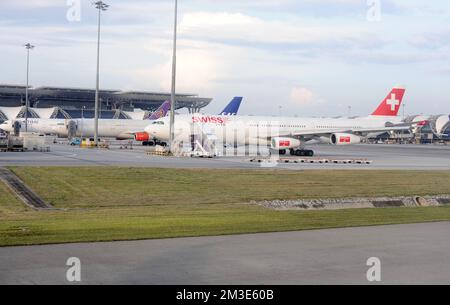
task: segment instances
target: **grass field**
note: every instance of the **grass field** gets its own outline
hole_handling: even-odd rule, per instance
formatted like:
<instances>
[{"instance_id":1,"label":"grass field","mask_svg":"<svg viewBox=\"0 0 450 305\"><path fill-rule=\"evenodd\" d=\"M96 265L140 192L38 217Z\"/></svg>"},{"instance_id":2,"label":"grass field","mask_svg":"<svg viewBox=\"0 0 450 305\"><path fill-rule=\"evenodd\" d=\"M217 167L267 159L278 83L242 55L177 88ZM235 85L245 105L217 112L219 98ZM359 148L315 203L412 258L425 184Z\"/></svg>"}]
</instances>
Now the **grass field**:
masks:
<instances>
[{"instance_id":1,"label":"grass field","mask_svg":"<svg viewBox=\"0 0 450 305\"><path fill-rule=\"evenodd\" d=\"M299 230L385 224L422 222L450 220L450 208L403 208L326 211L275 211L248 204L251 200L325 198L368 196L400 196L450 194L450 172L372 171L309 171L299 172L268 170L198 170L111 168L18 168L10 168L48 202L64 210L47 212L37 212L26 209L0 182L0 246L95 241L125 240L248 233Z\"/></svg>"}]
</instances>

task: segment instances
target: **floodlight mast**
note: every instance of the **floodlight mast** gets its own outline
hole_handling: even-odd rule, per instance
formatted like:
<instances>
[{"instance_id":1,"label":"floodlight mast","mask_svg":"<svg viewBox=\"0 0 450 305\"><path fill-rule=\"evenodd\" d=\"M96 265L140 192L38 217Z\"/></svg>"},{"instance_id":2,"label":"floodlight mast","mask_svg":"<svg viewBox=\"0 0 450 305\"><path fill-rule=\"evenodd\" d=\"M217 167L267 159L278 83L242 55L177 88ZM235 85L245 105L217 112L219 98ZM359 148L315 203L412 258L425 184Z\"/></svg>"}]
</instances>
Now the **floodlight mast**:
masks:
<instances>
[{"instance_id":1,"label":"floodlight mast","mask_svg":"<svg viewBox=\"0 0 450 305\"><path fill-rule=\"evenodd\" d=\"M27 50L27 66L26 81L25 96L26 94L25 114L25 132L28 132L28 123L29 103L29 80L30 60L30 50L32 50L36 47L28 42L25 46Z\"/></svg>"},{"instance_id":2,"label":"floodlight mast","mask_svg":"<svg viewBox=\"0 0 450 305\"><path fill-rule=\"evenodd\" d=\"M173 147L175 136L175 120L176 98L176 79L177 57L177 40L178 6L178 0L175 0L174 23L173 51L172 64L172 74L171 97L170 121L170 135L169 144L170 152L173 152Z\"/></svg>"},{"instance_id":3,"label":"floodlight mast","mask_svg":"<svg viewBox=\"0 0 450 305\"><path fill-rule=\"evenodd\" d=\"M98 11L98 29L97 52L97 59L96 82L95 105L94 134L94 138L95 146L98 147L99 142L98 131L99 111L100 103L99 99L100 75L100 52L101 30L101 11L107 11L109 5L102 1L97 1L93 3L93 4Z\"/></svg>"}]
</instances>

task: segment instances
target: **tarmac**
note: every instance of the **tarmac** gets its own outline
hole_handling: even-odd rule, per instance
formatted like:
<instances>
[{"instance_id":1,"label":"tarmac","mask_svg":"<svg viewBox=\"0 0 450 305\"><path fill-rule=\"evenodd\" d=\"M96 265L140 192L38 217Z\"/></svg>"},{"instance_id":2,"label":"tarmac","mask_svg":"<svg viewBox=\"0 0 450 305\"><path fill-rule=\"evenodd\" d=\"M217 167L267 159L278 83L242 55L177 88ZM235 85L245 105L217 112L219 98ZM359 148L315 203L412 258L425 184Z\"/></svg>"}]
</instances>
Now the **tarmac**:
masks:
<instances>
[{"instance_id":1,"label":"tarmac","mask_svg":"<svg viewBox=\"0 0 450 305\"><path fill-rule=\"evenodd\" d=\"M220 285L273 284L410 284L450 284L450 222L353 228L264 234L122 242L76 244L24 247L0 248L0 284L74 284L67 281L66 274L69 268L66 263L69 258L75 257L81 260L81 284L168 284L189 285L216 284ZM379 258L381 282L369 282L367 276L369 258Z\"/></svg>"},{"instance_id":2,"label":"tarmac","mask_svg":"<svg viewBox=\"0 0 450 305\"><path fill-rule=\"evenodd\" d=\"M71 284L66 281L67 259L71 257L80 258L82 265L82 284L317 284L372 284L367 281L367 260L372 257L380 258L382 266L382 284L450 284L450 226L450 222L357 228L264 234L105 243L72 244L24 247L0 248L0 284ZM239 151L227 149L227 156L212 159L159 157L147 155L144 147L136 147L132 150L121 150L117 147L110 150L83 149L61 144L52 144L49 152L16 152L0 153L0 166L110 166L164 168L188 168L259 169L262 165L249 162L250 158ZM329 164L278 164L275 168L283 170L328 169L395 170L450 170L450 146L426 145L365 145L345 146L315 145L307 148L315 150L317 156L327 158L352 158L373 160L371 165Z\"/></svg>"},{"instance_id":3,"label":"tarmac","mask_svg":"<svg viewBox=\"0 0 450 305\"><path fill-rule=\"evenodd\" d=\"M272 167L276 164L254 164L249 162L250 157L244 155L243 148L236 152L232 149L226 149L226 156L212 159L188 158L172 158L147 155L143 147L136 146L134 150L121 150L117 148L109 150L100 150L84 149L61 144L52 144L49 152L16 152L0 153L0 167L5 166L110 166L164 168L221 168L225 169L232 168L260 168L264 166ZM346 158L367 159L373 161L371 165L329 164L277 164L275 168L293 170L316 169L363 169L368 170L372 169L381 170L450 170L450 146L428 145L374 145L333 146L329 145L318 145L308 146L308 149L313 149L318 157L331 158Z\"/></svg>"}]
</instances>

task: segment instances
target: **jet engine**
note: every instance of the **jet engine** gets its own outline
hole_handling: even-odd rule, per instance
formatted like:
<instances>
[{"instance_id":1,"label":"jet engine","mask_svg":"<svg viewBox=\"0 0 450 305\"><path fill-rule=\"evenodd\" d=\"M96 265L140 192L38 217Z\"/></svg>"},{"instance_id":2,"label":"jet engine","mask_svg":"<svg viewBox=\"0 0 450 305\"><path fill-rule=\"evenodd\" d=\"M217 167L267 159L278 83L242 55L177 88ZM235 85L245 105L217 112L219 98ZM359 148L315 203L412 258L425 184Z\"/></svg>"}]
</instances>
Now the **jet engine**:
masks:
<instances>
[{"instance_id":1,"label":"jet engine","mask_svg":"<svg viewBox=\"0 0 450 305\"><path fill-rule=\"evenodd\" d=\"M326 136L322 136L318 138L319 143L324 144L332 144L331 141L331 137Z\"/></svg>"},{"instance_id":2,"label":"jet engine","mask_svg":"<svg viewBox=\"0 0 450 305\"><path fill-rule=\"evenodd\" d=\"M336 134L332 134L330 138L331 144L340 146L347 145L360 144L362 140L361 141L361 137L352 134L338 133L334 133Z\"/></svg>"},{"instance_id":3,"label":"jet engine","mask_svg":"<svg viewBox=\"0 0 450 305\"><path fill-rule=\"evenodd\" d=\"M275 150L285 150L292 149L300 147L302 143L299 139L291 138L287 138L275 137L277 138L273 138L271 144L271 148Z\"/></svg>"},{"instance_id":4,"label":"jet engine","mask_svg":"<svg viewBox=\"0 0 450 305\"><path fill-rule=\"evenodd\" d=\"M135 140L139 142L148 142L150 139L149 134L145 132L139 132L135 134Z\"/></svg>"}]
</instances>

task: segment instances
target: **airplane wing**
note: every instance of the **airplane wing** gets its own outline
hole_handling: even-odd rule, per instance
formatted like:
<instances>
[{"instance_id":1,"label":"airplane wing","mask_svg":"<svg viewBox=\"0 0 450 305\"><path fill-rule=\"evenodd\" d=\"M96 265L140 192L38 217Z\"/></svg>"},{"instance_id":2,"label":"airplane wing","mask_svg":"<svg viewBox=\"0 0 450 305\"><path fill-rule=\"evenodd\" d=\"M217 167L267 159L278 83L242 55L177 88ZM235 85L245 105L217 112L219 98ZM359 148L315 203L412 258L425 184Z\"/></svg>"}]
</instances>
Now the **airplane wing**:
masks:
<instances>
[{"instance_id":1,"label":"airplane wing","mask_svg":"<svg viewBox=\"0 0 450 305\"><path fill-rule=\"evenodd\" d=\"M399 131L410 130L411 126L410 124L401 124L403 125L398 125L390 127L378 128L351 129L326 129L318 131L306 131L308 130L303 131L295 132L291 134L278 135L275 137L292 137L296 138L299 137L312 138L325 136L329 136L333 134L338 133L352 134L362 136L372 133L376 133L381 132L379 133L394 131ZM270 139L276 136L273 136L268 138Z\"/></svg>"}]
</instances>

